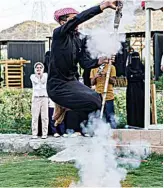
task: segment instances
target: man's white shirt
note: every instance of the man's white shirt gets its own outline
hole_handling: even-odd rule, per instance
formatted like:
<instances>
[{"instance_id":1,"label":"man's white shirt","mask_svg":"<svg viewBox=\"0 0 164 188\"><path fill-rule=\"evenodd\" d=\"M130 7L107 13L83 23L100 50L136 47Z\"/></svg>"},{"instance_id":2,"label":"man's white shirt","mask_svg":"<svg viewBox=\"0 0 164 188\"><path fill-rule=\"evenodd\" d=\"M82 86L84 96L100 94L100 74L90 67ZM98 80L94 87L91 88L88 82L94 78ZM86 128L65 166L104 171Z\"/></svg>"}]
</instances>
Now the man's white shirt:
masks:
<instances>
[{"instance_id":1,"label":"man's white shirt","mask_svg":"<svg viewBox=\"0 0 164 188\"><path fill-rule=\"evenodd\" d=\"M48 97L46 86L47 84L47 79L48 75L47 73L43 73L42 77L41 78L37 77L37 76L36 74L32 74L30 77L32 83L33 89L33 97Z\"/></svg>"}]
</instances>

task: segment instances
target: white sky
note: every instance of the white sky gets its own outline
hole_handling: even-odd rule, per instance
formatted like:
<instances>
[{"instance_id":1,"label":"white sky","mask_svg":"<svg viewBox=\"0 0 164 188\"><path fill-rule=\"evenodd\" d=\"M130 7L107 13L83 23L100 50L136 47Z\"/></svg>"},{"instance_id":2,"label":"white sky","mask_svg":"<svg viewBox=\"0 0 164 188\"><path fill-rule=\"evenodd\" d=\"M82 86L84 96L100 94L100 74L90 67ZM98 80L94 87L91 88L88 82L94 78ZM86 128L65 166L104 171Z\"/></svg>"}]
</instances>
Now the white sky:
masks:
<instances>
[{"instance_id":1,"label":"white sky","mask_svg":"<svg viewBox=\"0 0 164 188\"><path fill-rule=\"evenodd\" d=\"M46 23L52 23L54 22L53 18L53 14L55 10L60 8L67 7L72 7L78 9L80 12L82 9L80 6L86 5L86 9L87 8L98 3L102 1L103 0L0 0L0 31L21 22L28 20L36 20L42 22L42 21Z\"/></svg>"}]
</instances>

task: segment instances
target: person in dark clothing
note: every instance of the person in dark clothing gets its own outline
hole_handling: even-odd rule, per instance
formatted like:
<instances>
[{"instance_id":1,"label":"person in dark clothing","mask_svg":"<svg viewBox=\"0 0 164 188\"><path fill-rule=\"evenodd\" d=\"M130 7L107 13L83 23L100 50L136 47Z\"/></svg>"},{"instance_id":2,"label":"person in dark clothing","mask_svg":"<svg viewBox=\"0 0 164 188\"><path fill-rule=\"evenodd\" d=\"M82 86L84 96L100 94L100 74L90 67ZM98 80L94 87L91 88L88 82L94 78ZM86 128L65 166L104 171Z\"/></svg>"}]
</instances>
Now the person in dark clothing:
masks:
<instances>
[{"instance_id":1,"label":"person in dark clothing","mask_svg":"<svg viewBox=\"0 0 164 188\"><path fill-rule=\"evenodd\" d=\"M114 64L116 68L117 77L124 76L125 76L126 65L128 54L128 49L126 41L125 43L122 43L122 48L121 52L118 52L115 57L115 64Z\"/></svg>"},{"instance_id":2,"label":"person in dark clothing","mask_svg":"<svg viewBox=\"0 0 164 188\"><path fill-rule=\"evenodd\" d=\"M45 69L44 67L44 72L47 73L48 73L48 68L50 60L50 53L52 52L48 51L45 53L44 65Z\"/></svg>"},{"instance_id":3,"label":"person in dark clothing","mask_svg":"<svg viewBox=\"0 0 164 188\"><path fill-rule=\"evenodd\" d=\"M115 2L109 1L104 1L101 5L93 7L78 14L78 12L71 8L63 9L59 10L55 12L55 20L59 22L61 26L55 29L53 33L53 39L51 49L50 64L48 72L48 76L47 89L49 97L56 103L61 106L67 109L72 110L78 113L81 119L81 123L83 120L87 120L88 114L101 108L101 99L97 93L81 83L75 78L77 67L78 62L82 68L91 69L100 66L103 62L104 58L96 59L92 60L86 50L86 48L83 44L83 39L80 39L78 30L78 26L82 23L103 12L104 9L110 8L116 10Z\"/></svg>"},{"instance_id":4,"label":"person in dark clothing","mask_svg":"<svg viewBox=\"0 0 164 188\"><path fill-rule=\"evenodd\" d=\"M84 69L83 75L84 85L89 86L87 87L91 87L91 83L90 76L91 69Z\"/></svg>"},{"instance_id":5,"label":"person in dark clothing","mask_svg":"<svg viewBox=\"0 0 164 188\"><path fill-rule=\"evenodd\" d=\"M47 51L45 55L44 65L45 69L44 72L48 73L48 68L50 60L50 56L51 52L49 51ZM74 67L75 70L74 71L76 72L75 76L77 79L78 81L80 76L78 72L78 67Z\"/></svg>"},{"instance_id":6,"label":"person in dark clothing","mask_svg":"<svg viewBox=\"0 0 164 188\"><path fill-rule=\"evenodd\" d=\"M80 124L80 123L84 120L80 118L79 114L75 111L70 111L66 112L66 113L64 122L66 126L66 132L69 134L74 134L74 138L77 134L77 136L83 134Z\"/></svg>"},{"instance_id":7,"label":"person in dark clothing","mask_svg":"<svg viewBox=\"0 0 164 188\"><path fill-rule=\"evenodd\" d=\"M126 69L127 78L128 82L126 98L127 108L127 121L128 125L137 127L144 128L144 79L145 71L144 66L141 62L140 60L139 53L137 52L132 52L129 56L128 65Z\"/></svg>"},{"instance_id":8,"label":"person in dark clothing","mask_svg":"<svg viewBox=\"0 0 164 188\"><path fill-rule=\"evenodd\" d=\"M2 80L4 79L0 77L0 82L4 81Z\"/></svg>"}]
</instances>

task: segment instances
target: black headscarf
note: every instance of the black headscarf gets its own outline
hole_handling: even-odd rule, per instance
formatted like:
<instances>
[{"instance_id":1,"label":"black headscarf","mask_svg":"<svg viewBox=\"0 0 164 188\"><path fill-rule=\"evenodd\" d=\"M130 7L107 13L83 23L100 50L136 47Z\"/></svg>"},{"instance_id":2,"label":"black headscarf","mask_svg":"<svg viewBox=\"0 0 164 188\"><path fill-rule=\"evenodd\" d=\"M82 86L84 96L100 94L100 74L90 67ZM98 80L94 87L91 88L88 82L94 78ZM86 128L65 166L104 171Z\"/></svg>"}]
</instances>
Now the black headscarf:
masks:
<instances>
[{"instance_id":1,"label":"black headscarf","mask_svg":"<svg viewBox=\"0 0 164 188\"><path fill-rule=\"evenodd\" d=\"M142 70L143 66L143 64L141 62L140 57L138 52L135 52L131 53L130 57L129 61L130 59L129 63L129 67L134 70Z\"/></svg>"},{"instance_id":2,"label":"black headscarf","mask_svg":"<svg viewBox=\"0 0 164 188\"><path fill-rule=\"evenodd\" d=\"M144 66L141 61L140 58L139 53L137 52L133 52L131 53L130 54L128 60L128 65L126 70L127 78L131 77L132 78L134 77L139 78L140 76L140 79L144 79L145 70Z\"/></svg>"}]
</instances>

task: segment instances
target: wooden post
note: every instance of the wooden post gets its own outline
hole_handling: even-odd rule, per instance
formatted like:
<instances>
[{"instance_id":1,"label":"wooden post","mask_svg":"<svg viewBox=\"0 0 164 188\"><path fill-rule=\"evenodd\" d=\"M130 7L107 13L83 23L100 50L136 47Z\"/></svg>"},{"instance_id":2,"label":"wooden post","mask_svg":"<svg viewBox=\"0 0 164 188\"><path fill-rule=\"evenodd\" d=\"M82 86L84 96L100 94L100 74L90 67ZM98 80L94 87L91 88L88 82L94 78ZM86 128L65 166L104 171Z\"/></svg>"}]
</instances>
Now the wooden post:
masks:
<instances>
[{"instance_id":1,"label":"wooden post","mask_svg":"<svg viewBox=\"0 0 164 188\"><path fill-rule=\"evenodd\" d=\"M7 89L9 87L8 82L8 65L6 61L5 66L5 82Z\"/></svg>"},{"instance_id":2,"label":"wooden post","mask_svg":"<svg viewBox=\"0 0 164 188\"><path fill-rule=\"evenodd\" d=\"M156 86L157 85L153 84L151 86L151 93L152 107L152 122L153 124L157 124L157 115L156 100Z\"/></svg>"},{"instance_id":3,"label":"wooden post","mask_svg":"<svg viewBox=\"0 0 164 188\"><path fill-rule=\"evenodd\" d=\"M23 89L23 61L22 63L21 61L20 66L21 72L20 70L21 76L21 89Z\"/></svg>"}]
</instances>

